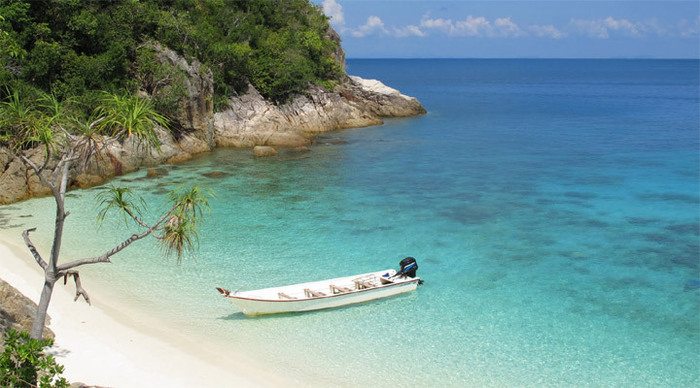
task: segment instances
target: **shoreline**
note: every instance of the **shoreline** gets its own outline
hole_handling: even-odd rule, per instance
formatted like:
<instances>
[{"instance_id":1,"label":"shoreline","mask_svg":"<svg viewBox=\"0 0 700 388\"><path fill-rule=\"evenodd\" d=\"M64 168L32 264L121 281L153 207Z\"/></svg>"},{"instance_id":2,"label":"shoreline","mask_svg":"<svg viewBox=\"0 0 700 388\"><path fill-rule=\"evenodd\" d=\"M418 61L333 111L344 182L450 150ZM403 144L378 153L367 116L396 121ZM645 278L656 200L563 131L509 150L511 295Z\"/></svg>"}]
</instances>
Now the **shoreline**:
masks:
<instances>
[{"instance_id":1,"label":"shoreline","mask_svg":"<svg viewBox=\"0 0 700 388\"><path fill-rule=\"evenodd\" d=\"M233 351L223 356L205 352L172 337L148 325L157 319L147 317L141 323L125 319L118 314L118 308L102 303L110 297L94 297L92 306L81 300L73 302L73 287L69 284L65 286L56 284L48 312L51 320L48 326L57 336L51 352L65 369L63 376L71 382L81 382L86 384L113 387L158 386L182 387L201 386L230 386L243 387L278 386L286 380L246 360L245 355L240 351ZM0 231L0 271L3 279L34 302L38 302L43 275L28 252L24 252L21 237L17 234L16 240L5 231ZM90 288L90 295L106 295L108 290Z\"/></svg>"}]
</instances>

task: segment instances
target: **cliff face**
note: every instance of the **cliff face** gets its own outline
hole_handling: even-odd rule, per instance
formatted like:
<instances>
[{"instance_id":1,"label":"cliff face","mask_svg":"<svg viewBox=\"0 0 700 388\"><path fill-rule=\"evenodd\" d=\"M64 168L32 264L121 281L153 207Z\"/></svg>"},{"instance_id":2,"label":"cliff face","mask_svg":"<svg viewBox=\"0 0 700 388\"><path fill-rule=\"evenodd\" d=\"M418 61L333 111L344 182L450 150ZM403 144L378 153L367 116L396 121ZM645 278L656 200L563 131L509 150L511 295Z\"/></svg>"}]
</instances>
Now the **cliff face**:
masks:
<instances>
[{"instance_id":1,"label":"cliff face","mask_svg":"<svg viewBox=\"0 0 700 388\"><path fill-rule=\"evenodd\" d=\"M157 127L158 136L162 144L159 150L149 149L134 138L121 143L105 138L106 147L83 169L73 168L70 186L84 188L100 184L112 177L134 171L141 167L185 161L197 154L210 151L214 146L229 147L278 146L293 147L310 144L314 135L332 130L381 124L383 117L402 117L422 114L427 112L415 98L406 96L376 80L367 80L356 77L345 77L333 92L312 86L305 95L300 95L283 105L276 105L266 100L250 85L246 94L230 98L227 109L213 113L213 84L211 72L203 68L196 60L189 62L170 49L153 44L159 60L179 68L186 74L185 87L187 95L179 101L180 113L175 126L181 130L176 138L168 131ZM21 162L6 150L0 148L0 204L8 204L31 197L49 194L48 189L40 184L38 177ZM41 148L30 151L32 161L42 163L44 157Z\"/></svg>"},{"instance_id":2,"label":"cliff face","mask_svg":"<svg viewBox=\"0 0 700 388\"><path fill-rule=\"evenodd\" d=\"M213 134L213 110L214 88L213 74L210 70L206 69L196 60L189 62L172 50L157 43L152 43L151 47L155 52L159 61L183 71L186 76L183 80L185 92L185 97L178 102L178 116L176 122L182 132L187 133L196 138L203 140L210 149L215 145Z\"/></svg>"}]
</instances>

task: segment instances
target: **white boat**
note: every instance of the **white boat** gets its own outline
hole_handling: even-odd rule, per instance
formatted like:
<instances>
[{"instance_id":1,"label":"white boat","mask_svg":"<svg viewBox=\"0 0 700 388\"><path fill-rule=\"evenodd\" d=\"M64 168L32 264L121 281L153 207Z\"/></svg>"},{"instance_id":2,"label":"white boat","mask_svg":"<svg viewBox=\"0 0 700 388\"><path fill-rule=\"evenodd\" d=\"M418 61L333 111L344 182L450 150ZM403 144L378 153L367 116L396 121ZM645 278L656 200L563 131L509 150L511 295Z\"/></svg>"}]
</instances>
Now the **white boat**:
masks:
<instances>
[{"instance_id":1,"label":"white boat","mask_svg":"<svg viewBox=\"0 0 700 388\"><path fill-rule=\"evenodd\" d=\"M415 290L421 281L419 277L411 277L392 269L387 269L382 271L305 283L247 291L234 292L221 288L216 288L223 296L231 300L234 305L243 313L250 316L279 313L309 311L329 308L364 302L395 295ZM415 276L415 268L411 274ZM413 264L416 269L418 264Z\"/></svg>"}]
</instances>

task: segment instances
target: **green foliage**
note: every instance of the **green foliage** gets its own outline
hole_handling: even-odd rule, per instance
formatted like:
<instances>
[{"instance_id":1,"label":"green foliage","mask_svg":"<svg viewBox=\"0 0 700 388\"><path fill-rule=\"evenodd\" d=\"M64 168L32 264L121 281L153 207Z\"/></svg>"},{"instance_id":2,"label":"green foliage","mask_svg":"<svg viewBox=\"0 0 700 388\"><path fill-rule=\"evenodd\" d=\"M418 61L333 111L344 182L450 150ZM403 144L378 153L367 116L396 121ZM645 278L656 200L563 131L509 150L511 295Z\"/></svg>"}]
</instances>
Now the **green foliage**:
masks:
<instances>
[{"instance_id":1,"label":"green foliage","mask_svg":"<svg viewBox=\"0 0 700 388\"><path fill-rule=\"evenodd\" d=\"M155 52L151 45L147 44L137 48L136 69L136 76L142 88L152 97L155 110L167 117L172 121L178 116L179 102L188 95L185 84L186 80L186 75L184 71L173 65L157 60Z\"/></svg>"},{"instance_id":2,"label":"green foliage","mask_svg":"<svg viewBox=\"0 0 700 388\"><path fill-rule=\"evenodd\" d=\"M185 251L193 251L198 241L197 225L203 216L204 210L208 208L208 195L195 186L187 190L179 192L174 190L169 194L173 210L163 229L163 233L161 240L167 253L176 253L179 263Z\"/></svg>"},{"instance_id":3,"label":"green foliage","mask_svg":"<svg viewBox=\"0 0 700 388\"><path fill-rule=\"evenodd\" d=\"M120 95L101 92L99 97L91 96L89 100L95 104L88 115L84 114L81 101L74 99L59 100L56 96L26 86L26 84L16 83L14 88L4 88L5 99L0 101L0 145L4 145L16 150L24 149L37 145L44 145L48 151L56 149L61 141L67 140L66 133L86 136L95 140L94 135L108 135L122 141L132 136L144 140L147 146L159 147L160 143L154 129L157 124L168 129L168 120L156 111L151 100L133 95Z\"/></svg>"},{"instance_id":4,"label":"green foliage","mask_svg":"<svg viewBox=\"0 0 700 388\"><path fill-rule=\"evenodd\" d=\"M132 190L126 187L118 187L110 185L96 194L96 198L100 209L97 216L98 223L101 224L110 212L116 211L124 217L124 221L127 221L129 216L141 217L143 210L146 206L144 200L133 193Z\"/></svg>"},{"instance_id":5,"label":"green foliage","mask_svg":"<svg viewBox=\"0 0 700 388\"><path fill-rule=\"evenodd\" d=\"M170 209L161 221L152 227L160 233L159 240L163 245L164 250L169 254L176 254L179 262L186 251L193 251L196 247L198 240L197 226L204 215L204 210L208 208L208 198L210 194L204 192L196 186L184 191L173 191L169 192ZM125 221L132 220L143 227L149 227L141 219L145 206L145 202L128 188L122 187L117 187L110 185L99 192L96 197L99 203L98 221L102 222L109 214L116 212L124 217Z\"/></svg>"},{"instance_id":6,"label":"green foliage","mask_svg":"<svg viewBox=\"0 0 700 388\"><path fill-rule=\"evenodd\" d=\"M24 87L25 88L5 89L7 96L5 100L0 102L0 143L5 143L13 139L15 148L24 148L39 143L48 144L53 142L53 136L52 125L60 123L57 115L62 113L63 109L60 103L51 96L33 89Z\"/></svg>"},{"instance_id":7,"label":"green foliage","mask_svg":"<svg viewBox=\"0 0 700 388\"><path fill-rule=\"evenodd\" d=\"M31 338L27 332L20 332L10 329L5 334L5 349L0 355L0 386L9 388L18 387L52 387L63 388L69 386L68 382L61 375L64 369L61 365L57 364L53 356L45 353L44 348L53 345L53 340L47 339L39 340Z\"/></svg>"},{"instance_id":8,"label":"green foliage","mask_svg":"<svg viewBox=\"0 0 700 388\"><path fill-rule=\"evenodd\" d=\"M145 41L158 41L189 58L195 58L212 70L215 86L215 106L220 107L231 94L244 92L250 81L265 97L281 102L296 93L303 92L310 84L325 85L342 75L342 64L337 63L333 56L339 43L327 37L328 21L318 7L305 0L113 0L109 1L71 0L0 0L0 84L18 81L52 94L62 100L73 98L77 101L94 100L95 90L119 94L134 94L140 89L152 89L167 77L178 78L183 75L176 72L168 73L173 67L156 65L152 54L140 49ZM154 98L154 106L163 116L174 117L178 99L183 95L180 80L172 79Z\"/></svg>"},{"instance_id":9,"label":"green foliage","mask_svg":"<svg viewBox=\"0 0 700 388\"><path fill-rule=\"evenodd\" d=\"M103 129L105 133L121 140L129 137L133 135L145 140L149 145L157 147L161 144L154 131L155 124L168 128L168 120L154 109L152 102L148 99L138 97L131 95L118 95L105 93L101 103L96 110L97 115L100 117L99 128Z\"/></svg>"}]
</instances>

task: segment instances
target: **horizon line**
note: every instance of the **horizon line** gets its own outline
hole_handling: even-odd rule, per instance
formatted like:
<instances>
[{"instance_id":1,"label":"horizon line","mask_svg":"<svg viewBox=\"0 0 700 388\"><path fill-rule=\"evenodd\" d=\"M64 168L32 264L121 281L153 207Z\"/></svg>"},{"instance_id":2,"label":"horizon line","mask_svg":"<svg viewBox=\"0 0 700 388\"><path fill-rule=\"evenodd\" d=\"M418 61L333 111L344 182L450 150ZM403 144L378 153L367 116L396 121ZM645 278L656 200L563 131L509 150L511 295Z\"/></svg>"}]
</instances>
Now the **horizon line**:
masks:
<instances>
[{"instance_id":1,"label":"horizon line","mask_svg":"<svg viewBox=\"0 0 700 388\"><path fill-rule=\"evenodd\" d=\"M362 60L373 59L379 59L383 60L390 59L415 60L442 59L523 59L539 59L546 60L555 59L562 60L560 59L573 60L691 60L700 61L700 57L346 57L346 60L353 60L358 59Z\"/></svg>"}]
</instances>

